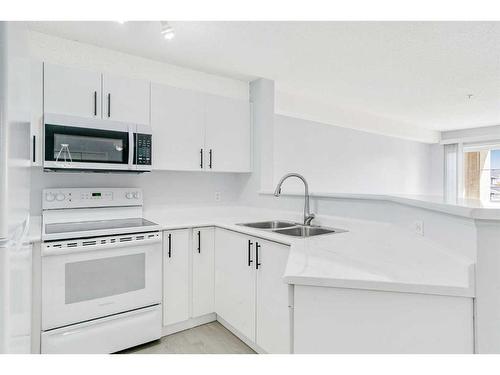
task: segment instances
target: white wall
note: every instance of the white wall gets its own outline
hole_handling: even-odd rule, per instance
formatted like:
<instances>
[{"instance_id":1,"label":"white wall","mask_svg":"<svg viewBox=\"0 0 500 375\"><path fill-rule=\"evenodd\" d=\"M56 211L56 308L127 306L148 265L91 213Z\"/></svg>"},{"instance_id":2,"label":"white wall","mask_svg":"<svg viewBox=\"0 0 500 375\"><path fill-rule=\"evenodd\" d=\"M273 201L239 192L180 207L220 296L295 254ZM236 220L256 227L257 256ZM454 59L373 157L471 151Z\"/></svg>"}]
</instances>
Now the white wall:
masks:
<instances>
[{"instance_id":1,"label":"white wall","mask_svg":"<svg viewBox=\"0 0 500 375\"><path fill-rule=\"evenodd\" d=\"M284 173L295 172L303 174L308 180L311 191L318 192L388 194L440 194L442 159L439 155L441 146L375 134L278 115L275 115L274 134L274 184ZM302 191L302 187L298 181L290 181L282 191Z\"/></svg>"},{"instance_id":2,"label":"white wall","mask_svg":"<svg viewBox=\"0 0 500 375\"><path fill-rule=\"evenodd\" d=\"M242 187L241 176L235 174L217 173L156 171L139 175L119 174L69 173L48 173L39 168L33 168L31 179L32 186L31 193L31 210L33 215L40 215L41 211L42 188L75 187L137 187L143 189L144 197L144 209L158 208L159 206L168 207L211 205L211 206L233 204L237 203ZM215 192L220 192L220 201L215 200Z\"/></svg>"},{"instance_id":3,"label":"white wall","mask_svg":"<svg viewBox=\"0 0 500 375\"><path fill-rule=\"evenodd\" d=\"M406 122L394 119L389 116L381 116L377 114L360 111L359 108L353 109L337 105L329 100L311 96L297 94L284 91L278 86L275 97L276 113L281 115L343 127L361 130L376 134L392 136L400 138L429 143L438 143L440 135L438 131L415 126Z\"/></svg>"}]
</instances>

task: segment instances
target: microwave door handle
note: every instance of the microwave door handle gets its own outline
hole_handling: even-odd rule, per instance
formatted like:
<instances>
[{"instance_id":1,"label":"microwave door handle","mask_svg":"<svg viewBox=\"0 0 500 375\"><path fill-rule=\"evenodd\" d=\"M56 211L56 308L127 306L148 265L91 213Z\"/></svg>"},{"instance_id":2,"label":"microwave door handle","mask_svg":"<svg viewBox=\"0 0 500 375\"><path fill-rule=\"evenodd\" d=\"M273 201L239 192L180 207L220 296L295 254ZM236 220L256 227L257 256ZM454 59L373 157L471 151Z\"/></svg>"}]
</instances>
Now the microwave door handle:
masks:
<instances>
[{"instance_id":1,"label":"microwave door handle","mask_svg":"<svg viewBox=\"0 0 500 375\"><path fill-rule=\"evenodd\" d=\"M135 162L135 158L136 146L134 142L134 133L135 129L131 128L130 128L128 133L129 137L129 160L129 170L133 170L136 169Z\"/></svg>"}]
</instances>

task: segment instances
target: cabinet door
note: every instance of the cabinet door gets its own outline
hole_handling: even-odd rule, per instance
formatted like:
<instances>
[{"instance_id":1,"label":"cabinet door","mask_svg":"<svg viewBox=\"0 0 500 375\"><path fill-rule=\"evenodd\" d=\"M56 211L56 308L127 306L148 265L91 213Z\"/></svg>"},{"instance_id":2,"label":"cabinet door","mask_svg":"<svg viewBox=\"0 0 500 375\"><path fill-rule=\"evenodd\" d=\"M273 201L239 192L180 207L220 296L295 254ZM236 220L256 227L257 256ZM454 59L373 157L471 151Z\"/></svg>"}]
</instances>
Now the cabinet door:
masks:
<instances>
[{"instance_id":1,"label":"cabinet door","mask_svg":"<svg viewBox=\"0 0 500 375\"><path fill-rule=\"evenodd\" d=\"M240 172L250 171L251 147L250 115L249 102L247 101L228 98L207 94L205 108L206 136L206 161L208 168L215 171Z\"/></svg>"},{"instance_id":2,"label":"cabinet door","mask_svg":"<svg viewBox=\"0 0 500 375\"><path fill-rule=\"evenodd\" d=\"M42 166L42 133L44 104L43 103L43 63L39 61L32 61L30 65L30 80L31 90L30 94L31 108L31 155L32 165L37 166Z\"/></svg>"},{"instance_id":3,"label":"cabinet door","mask_svg":"<svg viewBox=\"0 0 500 375\"><path fill-rule=\"evenodd\" d=\"M73 68L44 63L44 111L47 113L53 113L70 115L82 117L101 117L101 74L94 72Z\"/></svg>"},{"instance_id":4,"label":"cabinet door","mask_svg":"<svg viewBox=\"0 0 500 375\"><path fill-rule=\"evenodd\" d=\"M204 146L204 98L202 94L192 91L159 84L152 84L151 95L151 124L154 136L160 146L153 149L153 169L168 170L201 170L201 150Z\"/></svg>"},{"instance_id":5,"label":"cabinet door","mask_svg":"<svg viewBox=\"0 0 500 375\"><path fill-rule=\"evenodd\" d=\"M103 74L103 118L137 124L150 124L150 82L111 75L109 74Z\"/></svg>"},{"instance_id":6,"label":"cabinet door","mask_svg":"<svg viewBox=\"0 0 500 375\"><path fill-rule=\"evenodd\" d=\"M193 261L192 272L193 276L192 297L192 316L195 317L214 312L214 227L207 228L193 228Z\"/></svg>"},{"instance_id":7,"label":"cabinet door","mask_svg":"<svg viewBox=\"0 0 500 375\"><path fill-rule=\"evenodd\" d=\"M289 247L287 246L259 239L255 239L258 249L257 292L256 313L256 343L267 352L272 354L285 353L290 353L290 315L288 291L288 285L282 279L285 269L288 257Z\"/></svg>"},{"instance_id":8,"label":"cabinet door","mask_svg":"<svg viewBox=\"0 0 500 375\"><path fill-rule=\"evenodd\" d=\"M255 340L255 266L254 251L255 241L242 234L217 228L216 233L215 281L215 307L217 314L237 330L253 341Z\"/></svg>"},{"instance_id":9,"label":"cabinet door","mask_svg":"<svg viewBox=\"0 0 500 375\"><path fill-rule=\"evenodd\" d=\"M163 324L168 325L184 321L189 318L189 230L183 230L165 231L163 234L163 257L164 261L163 274Z\"/></svg>"}]
</instances>

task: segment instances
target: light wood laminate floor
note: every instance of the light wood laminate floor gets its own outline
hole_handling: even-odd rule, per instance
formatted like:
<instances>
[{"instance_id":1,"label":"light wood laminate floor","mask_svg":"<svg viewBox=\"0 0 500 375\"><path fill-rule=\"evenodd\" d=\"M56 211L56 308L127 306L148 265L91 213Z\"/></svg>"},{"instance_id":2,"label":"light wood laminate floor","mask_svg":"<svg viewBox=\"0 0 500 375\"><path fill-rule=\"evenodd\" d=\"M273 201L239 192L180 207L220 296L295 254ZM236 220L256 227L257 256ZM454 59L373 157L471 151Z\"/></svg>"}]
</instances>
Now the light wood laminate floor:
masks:
<instances>
[{"instance_id":1,"label":"light wood laminate floor","mask_svg":"<svg viewBox=\"0 0 500 375\"><path fill-rule=\"evenodd\" d=\"M218 322L214 322L163 337L159 340L122 351L120 354L255 354L255 352L249 347Z\"/></svg>"}]
</instances>

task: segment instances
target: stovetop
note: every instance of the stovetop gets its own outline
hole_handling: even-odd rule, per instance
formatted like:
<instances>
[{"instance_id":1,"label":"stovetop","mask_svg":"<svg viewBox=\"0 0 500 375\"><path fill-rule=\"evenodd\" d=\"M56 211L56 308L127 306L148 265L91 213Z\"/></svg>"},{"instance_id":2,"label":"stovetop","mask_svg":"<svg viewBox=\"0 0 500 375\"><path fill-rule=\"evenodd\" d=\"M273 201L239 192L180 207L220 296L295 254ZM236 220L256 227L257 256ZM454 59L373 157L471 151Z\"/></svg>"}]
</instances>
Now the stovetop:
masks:
<instances>
[{"instance_id":1,"label":"stovetop","mask_svg":"<svg viewBox=\"0 0 500 375\"><path fill-rule=\"evenodd\" d=\"M45 225L45 234L60 234L72 232L85 232L97 230L108 230L132 228L147 231L148 227L157 226L157 224L142 218L130 218L126 219L117 219L93 221L72 222L64 223L54 223Z\"/></svg>"}]
</instances>

